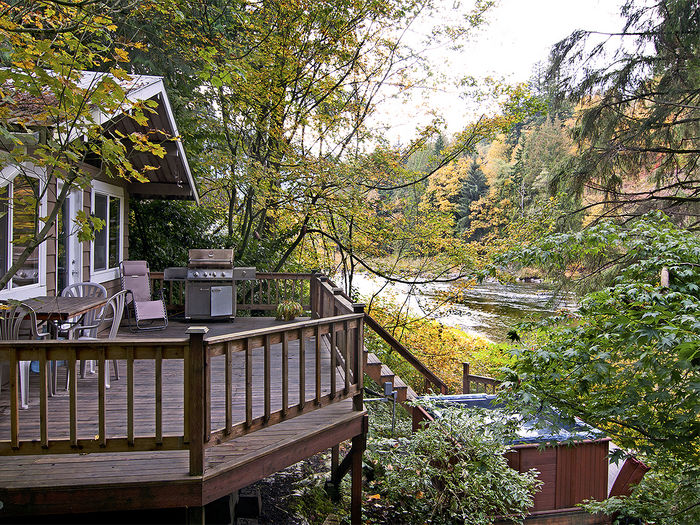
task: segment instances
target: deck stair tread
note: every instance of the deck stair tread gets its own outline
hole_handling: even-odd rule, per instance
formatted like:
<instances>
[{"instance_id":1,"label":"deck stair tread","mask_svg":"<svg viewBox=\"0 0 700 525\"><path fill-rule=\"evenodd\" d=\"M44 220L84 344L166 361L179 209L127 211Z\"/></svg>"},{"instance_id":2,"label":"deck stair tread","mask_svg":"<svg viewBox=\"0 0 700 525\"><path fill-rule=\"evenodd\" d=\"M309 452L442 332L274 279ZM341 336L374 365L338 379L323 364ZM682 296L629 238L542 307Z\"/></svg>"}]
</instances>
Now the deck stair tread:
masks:
<instances>
[{"instance_id":1,"label":"deck stair tread","mask_svg":"<svg viewBox=\"0 0 700 525\"><path fill-rule=\"evenodd\" d=\"M367 364L370 365L376 364L378 365L382 365L381 361L380 360L374 353L368 351L367 356Z\"/></svg>"},{"instance_id":2,"label":"deck stair tread","mask_svg":"<svg viewBox=\"0 0 700 525\"><path fill-rule=\"evenodd\" d=\"M404 388L402 389L408 388L408 387L404 381L398 376L394 376L394 381L393 385L395 389L399 389Z\"/></svg>"},{"instance_id":3,"label":"deck stair tread","mask_svg":"<svg viewBox=\"0 0 700 525\"><path fill-rule=\"evenodd\" d=\"M367 375L380 385L386 382L391 382L394 388L397 392L397 399L399 403L403 404L417 397L416 393L411 387L406 384L404 380L395 374L390 367L386 365L372 352L365 352L366 358L366 366L365 371Z\"/></svg>"}]
</instances>

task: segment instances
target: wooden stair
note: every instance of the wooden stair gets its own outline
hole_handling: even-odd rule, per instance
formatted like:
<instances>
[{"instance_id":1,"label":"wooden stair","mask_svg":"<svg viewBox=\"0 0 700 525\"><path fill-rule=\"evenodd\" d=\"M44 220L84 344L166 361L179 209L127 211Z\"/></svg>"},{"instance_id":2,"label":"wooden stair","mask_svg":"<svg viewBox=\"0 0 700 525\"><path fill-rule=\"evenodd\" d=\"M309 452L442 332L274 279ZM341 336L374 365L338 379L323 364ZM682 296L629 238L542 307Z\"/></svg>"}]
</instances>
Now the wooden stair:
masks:
<instances>
[{"instance_id":1,"label":"wooden stair","mask_svg":"<svg viewBox=\"0 0 700 525\"><path fill-rule=\"evenodd\" d=\"M386 382L390 382L397 393L397 401L407 407L407 402L417 397L416 392L412 389L386 365L382 363L376 355L365 350L364 352L365 366L365 373L373 380L381 386Z\"/></svg>"}]
</instances>

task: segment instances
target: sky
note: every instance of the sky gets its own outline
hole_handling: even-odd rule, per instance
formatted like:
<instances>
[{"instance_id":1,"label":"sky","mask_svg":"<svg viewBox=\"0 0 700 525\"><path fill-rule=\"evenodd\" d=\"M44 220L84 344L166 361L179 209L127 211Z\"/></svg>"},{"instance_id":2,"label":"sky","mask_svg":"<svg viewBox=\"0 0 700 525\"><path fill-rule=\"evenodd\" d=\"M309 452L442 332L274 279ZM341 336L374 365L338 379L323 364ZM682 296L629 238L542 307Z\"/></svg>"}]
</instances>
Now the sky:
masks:
<instances>
[{"instance_id":1,"label":"sky","mask_svg":"<svg viewBox=\"0 0 700 525\"><path fill-rule=\"evenodd\" d=\"M487 16L488 24L477 32L460 53L444 49L435 51L435 60L446 74L501 78L514 83L527 81L531 76L538 61L546 65L551 46L577 29L608 31L619 30L623 22L618 12L623 0L500 0ZM391 125L386 137L393 143L399 142L406 143L414 136L417 125L430 122L425 109L431 106L447 119L447 133L459 131L467 120L471 120L479 109L468 105L460 96L459 90L446 84L445 89L438 92L423 93L422 97L406 102L388 102L383 108L381 119Z\"/></svg>"}]
</instances>

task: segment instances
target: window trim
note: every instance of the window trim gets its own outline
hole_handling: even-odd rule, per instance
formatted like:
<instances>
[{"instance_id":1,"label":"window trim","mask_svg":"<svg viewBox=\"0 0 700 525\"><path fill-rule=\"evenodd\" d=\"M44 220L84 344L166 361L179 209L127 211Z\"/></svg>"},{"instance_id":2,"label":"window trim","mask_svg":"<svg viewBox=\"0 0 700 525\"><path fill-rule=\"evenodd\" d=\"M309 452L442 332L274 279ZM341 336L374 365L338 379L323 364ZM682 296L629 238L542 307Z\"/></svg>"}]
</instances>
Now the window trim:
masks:
<instances>
[{"instance_id":1,"label":"window trim","mask_svg":"<svg viewBox=\"0 0 700 525\"><path fill-rule=\"evenodd\" d=\"M39 244L38 251L39 276L38 283L12 287L12 282L8 283L9 288L0 289L0 300L12 299L17 300L24 300L43 295L47 295L47 239ZM31 164L24 164L23 169L25 173L38 179L41 185L46 185L45 169ZM14 180L20 173L20 169L15 166L15 172L8 175L4 172L0 181L0 186L9 186L14 193ZM8 253L12 253L13 214L9 213L8 218ZM39 211L40 217L46 217L48 205L46 192L44 192L39 207Z\"/></svg>"},{"instance_id":2,"label":"window trim","mask_svg":"<svg viewBox=\"0 0 700 525\"><path fill-rule=\"evenodd\" d=\"M91 184L90 209L92 215L95 209L95 195L97 193L111 197L116 197L120 199L120 209L119 228L120 228L118 261L122 261L124 254L125 202L126 201L124 188L108 184L94 179ZM108 268L104 270L95 270L94 262L95 248L94 240L90 242L90 281L100 283L102 283L120 278L119 267L112 268ZM109 220L105 226L105 228L109 228ZM107 239L109 239L109 233L107 229ZM109 252L107 255L107 263L109 260ZM107 208L109 211L109 201ZM109 249L109 243L106 248Z\"/></svg>"},{"instance_id":3,"label":"window trim","mask_svg":"<svg viewBox=\"0 0 700 525\"><path fill-rule=\"evenodd\" d=\"M83 210L84 193L81 187L73 186L66 198L66 203L69 203L69 213L71 217L70 223L72 227L74 219L78 212ZM78 240L77 234L69 235L72 245L72 249L75 251L77 276L73 282L82 282L84 261L83 248L83 243ZM58 255L59 251L59 241L58 236L59 226L57 221L55 228L56 228L56 244L55 249L56 259L55 280L56 278L55 287L57 295L62 291L58 289L59 267L59 259ZM65 183L61 179L56 182L56 195L60 193Z\"/></svg>"}]
</instances>

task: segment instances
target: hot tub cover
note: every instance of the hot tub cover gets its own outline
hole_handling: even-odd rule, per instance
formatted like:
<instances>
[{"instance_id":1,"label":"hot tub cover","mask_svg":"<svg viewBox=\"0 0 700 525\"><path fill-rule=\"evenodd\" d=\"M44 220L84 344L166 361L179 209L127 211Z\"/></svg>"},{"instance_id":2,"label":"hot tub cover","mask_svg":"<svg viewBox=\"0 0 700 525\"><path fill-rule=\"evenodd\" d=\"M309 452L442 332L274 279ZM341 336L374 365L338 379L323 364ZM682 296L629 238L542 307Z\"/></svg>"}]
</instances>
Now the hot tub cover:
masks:
<instances>
[{"instance_id":1,"label":"hot tub cover","mask_svg":"<svg viewBox=\"0 0 700 525\"><path fill-rule=\"evenodd\" d=\"M601 431L590 426L577 418L572 422L566 420L553 408L546 408L541 411L536 418L527 419L520 417L520 422L517 439L511 444L541 444L555 442L572 442L601 439L605 437ZM437 396L425 396L419 399L429 400L433 406L428 410L435 419L442 417L440 408L454 406L491 410L503 408L503 404L497 402L495 394L460 394L459 395Z\"/></svg>"}]
</instances>

